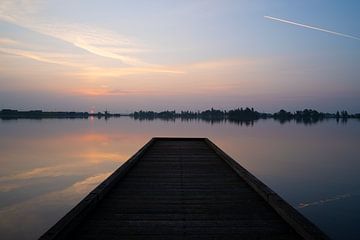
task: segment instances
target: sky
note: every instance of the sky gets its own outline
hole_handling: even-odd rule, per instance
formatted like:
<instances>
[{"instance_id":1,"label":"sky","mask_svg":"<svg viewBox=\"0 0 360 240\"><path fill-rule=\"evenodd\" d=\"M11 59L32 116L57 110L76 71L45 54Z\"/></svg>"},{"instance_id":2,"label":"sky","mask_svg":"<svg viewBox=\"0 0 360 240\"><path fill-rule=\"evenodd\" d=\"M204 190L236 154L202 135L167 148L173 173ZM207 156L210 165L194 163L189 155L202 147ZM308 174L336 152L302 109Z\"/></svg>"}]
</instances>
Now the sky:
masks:
<instances>
[{"instance_id":1,"label":"sky","mask_svg":"<svg viewBox=\"0 0 360 240\"><path fill-rule=\"evenodd\" d=\"M323 111L333 111L345 109L351 112L360 112L360 1L305 0L301 1L199 0L168 1L86 0L0 0L0 108L78 111L108 111L125 113L140 109L151 110L201 110L213 107L226 110L231 108L251 106L261 111L271 112L284 108L291 111L306 108L313 108Z\"/></svg>"}]
</instances>

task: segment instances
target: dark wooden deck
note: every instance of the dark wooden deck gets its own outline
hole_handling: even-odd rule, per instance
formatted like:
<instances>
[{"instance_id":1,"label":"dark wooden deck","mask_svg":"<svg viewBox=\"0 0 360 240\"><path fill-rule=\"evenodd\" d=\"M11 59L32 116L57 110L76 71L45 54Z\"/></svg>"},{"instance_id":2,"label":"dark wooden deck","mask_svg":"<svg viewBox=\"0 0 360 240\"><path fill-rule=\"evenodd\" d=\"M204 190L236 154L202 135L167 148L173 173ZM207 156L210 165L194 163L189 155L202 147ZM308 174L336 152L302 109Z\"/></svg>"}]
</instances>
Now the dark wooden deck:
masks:
<instances>
[{"instance_id":1,"label":"dark wooden deck","mask_svg":"<svg viewBox=\"0 0 360 240\"><path fill-rule=\"evenodd\" d=\"M40 238L43 239L328 239L325 235L311 223L277 195L233 160L207 139L201 138L154 138L113 174L93 191L71 211L53 227Z\"/></svg>"}]
</instances>

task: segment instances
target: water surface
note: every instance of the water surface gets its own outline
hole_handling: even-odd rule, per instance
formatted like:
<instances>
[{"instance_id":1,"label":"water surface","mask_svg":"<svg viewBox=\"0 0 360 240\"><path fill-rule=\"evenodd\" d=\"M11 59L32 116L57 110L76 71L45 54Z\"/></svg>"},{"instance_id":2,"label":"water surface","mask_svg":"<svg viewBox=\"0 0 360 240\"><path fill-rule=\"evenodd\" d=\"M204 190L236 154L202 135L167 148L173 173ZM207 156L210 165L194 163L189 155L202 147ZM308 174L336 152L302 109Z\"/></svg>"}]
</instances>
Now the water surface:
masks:
<instances>
[{"instance_id":1,"label":"water surface","mask_svg":"<svg viewBox=\"0 0 360 240\"><path fill-rule=\"evenodd\" d=\"M272 120L260 120L249 126L226 122L214 123L195 121L135 121L127 116L115 119L90 119L0 120L0 239L36 239L59 219L90 191L125 161L153 136L177 136L208 137L247 169L269 186L334 239L356 239L360 234L360 165L360 140L360 121L350 120L346 123L341 123L331 120L311 125L297 124L293 122L282 124Z\"/></svg>"}]
</instances>

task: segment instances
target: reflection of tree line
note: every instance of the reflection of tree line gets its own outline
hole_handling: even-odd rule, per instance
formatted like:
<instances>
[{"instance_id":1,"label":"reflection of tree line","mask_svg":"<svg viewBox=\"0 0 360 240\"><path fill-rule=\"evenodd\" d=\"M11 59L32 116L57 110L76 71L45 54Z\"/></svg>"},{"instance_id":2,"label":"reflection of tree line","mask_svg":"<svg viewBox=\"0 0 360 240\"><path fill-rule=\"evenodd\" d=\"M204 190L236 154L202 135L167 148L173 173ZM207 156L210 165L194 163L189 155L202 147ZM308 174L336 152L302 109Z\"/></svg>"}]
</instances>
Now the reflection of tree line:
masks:
<instances>
[{"instance_id":1,"label":"reflection of tree line","mask_svg":"<svg viewBox=\"0 0 360 240\"><path fill-rule=\"evenodd\" d=\"M251 108L240 108L227 111L219 110L211 108L213 109L202 111L183 111L179 112L173 111L164 111L160 112L148 111L141 111L135 112L131 115L134 119L141 120L156 120L154 119L170 120L181 119L182 121L201 120L213 123L226 121L242 125L253 125L254 122L260 119L267 119L271 118L283 123L294 121L297 123L310 124L314 124L329 119L335 119L338 121L346 122L350 118L355 118L360 120L360 114L350 114L346 111L343 111L335 113L325 113L310 109L305 109L301 111L291 112L283 110L272 114L268 113L261 113Z\"/></svg>"},{"instance_id":2,"label":"reflection of tree line","mask_svg":"<svg viewBox=\"0 0 360 240\"><path fill-rule=\"evenodd\" d=\"M284 110L274 113L261 113L251 108L240 108L227 111L225 110L217 110L212 108L204 111L183 111L179 112L173 111L163 111L159 112L149 111L140 111L128 114L111 113L107 111L94 113L82 112L49 112L40 110L26 111L22 111L7 109L0 110L0 119L6 119L29 118L35 119L50 118L87 118L91 117L102 118L108 118L124 116L129 116L139 120L152 120L159 119L169 121L174 121L178 119L185 121L202 120L210 123L229 122L241 125L253 125L256 120L263 119L267 119L271 118L283 123L294 121L297 123L312 124L323 121L327 119L336 119L337 121L346 122L350 118L360 119L360 113L356 114L350 114L346 111L344 111L333 113L325 113L310 109L306 109L301 111L289 112Z\"/></svg>"},{"instance_id":3,"label":"reflection of tree line","mask_svg":"<svg viewBox=\"0 0 360 240\"><path fill-rule=\"evenodd\" d=\"M179 112L173 111L164 111L160 112L148 111L143 111L135 112L131 115L134 119L141 120L153 120L157 119L168 120L173 120L180 119L181 121L185 121L200 120L211 123L217 123L226 121L235 123L241 125L253 125L255 121L256 121L262 118L264 119L269 117L268 114L256 112L253 108L244 108L236 109L228 111L217 110L212 108L213 109L202 111L183 111Z\"/></svg>"}]
</instances>

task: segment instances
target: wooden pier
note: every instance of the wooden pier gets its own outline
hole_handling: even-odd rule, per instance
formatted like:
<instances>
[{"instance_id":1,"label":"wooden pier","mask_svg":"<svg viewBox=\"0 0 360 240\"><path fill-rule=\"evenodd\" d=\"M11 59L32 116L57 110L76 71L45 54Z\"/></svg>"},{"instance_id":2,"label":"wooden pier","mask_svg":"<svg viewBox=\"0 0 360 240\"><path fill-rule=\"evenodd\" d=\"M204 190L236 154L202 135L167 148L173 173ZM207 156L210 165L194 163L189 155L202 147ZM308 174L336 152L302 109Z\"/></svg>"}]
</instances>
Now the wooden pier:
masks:
<instances>
[{"instance_id":1,"label":"wooden pier","mask_svg":"<svg viewBox=\"0 0 360 240\"><path fill-rule=\"evenodd\" d=\"M326 235L270 189L237 163L209 140L205 138L153 138L132 157L87 196L39 239L184 239L329 239Z\"/></svg>"}]
</instances>

